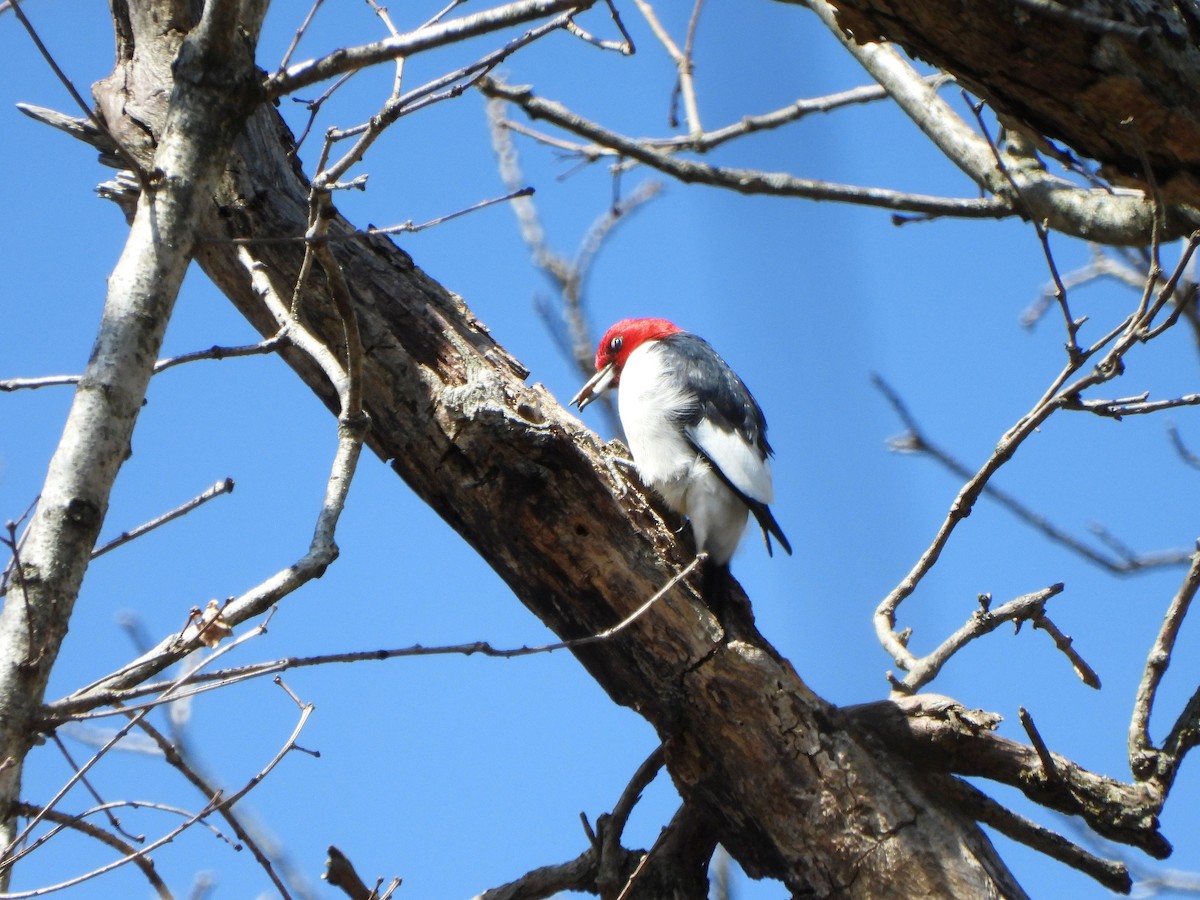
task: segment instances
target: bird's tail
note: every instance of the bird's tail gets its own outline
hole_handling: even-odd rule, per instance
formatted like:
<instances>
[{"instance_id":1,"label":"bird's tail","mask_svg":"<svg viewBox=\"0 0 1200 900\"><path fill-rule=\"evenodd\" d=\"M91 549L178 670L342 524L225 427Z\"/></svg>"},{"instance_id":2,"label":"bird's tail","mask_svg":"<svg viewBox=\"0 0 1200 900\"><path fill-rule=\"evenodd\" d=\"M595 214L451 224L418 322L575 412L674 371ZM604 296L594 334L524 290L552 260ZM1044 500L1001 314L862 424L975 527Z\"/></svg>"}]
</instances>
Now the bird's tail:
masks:
<instances>
[{"instance_id":1,"label":"bird's tail","mask_svg":"<svg viewBox=\"0 0 1200 900\"><path fill-rule=\"evenodd\" d=\"M744 499L762 530L769 556L773 556L771 541L771 534L775 537L788 555L792 555L792 547L783 533L781 528L767 505L760 502Z\"/></svg>"}]
</instances>

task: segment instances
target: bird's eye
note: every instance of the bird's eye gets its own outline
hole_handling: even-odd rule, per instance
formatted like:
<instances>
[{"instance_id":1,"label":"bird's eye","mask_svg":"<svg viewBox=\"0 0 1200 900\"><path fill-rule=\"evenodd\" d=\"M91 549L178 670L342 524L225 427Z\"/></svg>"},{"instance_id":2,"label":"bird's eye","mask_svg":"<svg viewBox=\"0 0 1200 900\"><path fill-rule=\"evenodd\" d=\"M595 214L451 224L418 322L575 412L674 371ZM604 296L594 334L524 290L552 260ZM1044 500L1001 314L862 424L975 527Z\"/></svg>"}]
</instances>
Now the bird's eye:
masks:
<instances>
[{"instance_id":1,"label":"bird's eye","mask_svg":"<svg viewBox=\"0 0 1200 900\"><path fill-rule=\"evenodd\" d=\"M617 336L612 338L609 345L611 352L616 353L620 351L623 345L623 337Z\"/></svg>"}]
</instances>

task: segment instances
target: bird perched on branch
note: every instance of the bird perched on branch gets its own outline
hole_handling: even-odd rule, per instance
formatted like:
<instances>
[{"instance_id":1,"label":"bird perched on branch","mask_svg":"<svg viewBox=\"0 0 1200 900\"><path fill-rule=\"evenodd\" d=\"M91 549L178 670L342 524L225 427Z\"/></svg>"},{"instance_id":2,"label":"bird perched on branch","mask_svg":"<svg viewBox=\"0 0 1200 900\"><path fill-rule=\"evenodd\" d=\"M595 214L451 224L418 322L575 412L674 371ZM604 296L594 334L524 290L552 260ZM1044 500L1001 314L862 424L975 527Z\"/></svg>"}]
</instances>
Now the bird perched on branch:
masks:
<instances>
[{"instance_id":1,"label":"bird perched on branch","mask_svg":"<svg viewBox=\"0 0 1200 900\"><path fill-rule=\"evenodd\" d=\"M725 627L729 594L729 564L752 512L762 530L769 554L772 535L790 556L791 546L769 508L774 497L765 419L759 405L739 377L705 340L663 319L639 318L620 320L605 333L596 352L596 373L570 402L581 410L606 390L619 386L618 411L641 480L660 494L670 507L690 521L698 553L706 553L702 589L705 601Z\"/></svg>"}]
</instances>

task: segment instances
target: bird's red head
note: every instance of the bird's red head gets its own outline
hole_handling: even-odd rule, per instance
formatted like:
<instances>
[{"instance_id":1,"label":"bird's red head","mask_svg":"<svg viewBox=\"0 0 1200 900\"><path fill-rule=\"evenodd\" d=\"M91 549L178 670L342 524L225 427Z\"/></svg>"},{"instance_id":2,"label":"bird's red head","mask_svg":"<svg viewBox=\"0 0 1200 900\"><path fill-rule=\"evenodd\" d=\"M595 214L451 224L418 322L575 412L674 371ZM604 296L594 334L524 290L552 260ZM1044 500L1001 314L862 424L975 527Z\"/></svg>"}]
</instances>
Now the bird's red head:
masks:
<instances>
[{"instance_id":1,"label":"bird's red head","mask_svg":"<svg viewBox=\"0 0 1200 900\"><path fill-rule=\"evenodd\" d=\"M610 327L601 340L597 350L595 362L598 373L612 364L615 374L613 385L619 382L620 373L632 351L647 341L657 340L682 331L679 327L667 320L659 318L633 318L622 320Z\"/></svg>"}]
</instances>

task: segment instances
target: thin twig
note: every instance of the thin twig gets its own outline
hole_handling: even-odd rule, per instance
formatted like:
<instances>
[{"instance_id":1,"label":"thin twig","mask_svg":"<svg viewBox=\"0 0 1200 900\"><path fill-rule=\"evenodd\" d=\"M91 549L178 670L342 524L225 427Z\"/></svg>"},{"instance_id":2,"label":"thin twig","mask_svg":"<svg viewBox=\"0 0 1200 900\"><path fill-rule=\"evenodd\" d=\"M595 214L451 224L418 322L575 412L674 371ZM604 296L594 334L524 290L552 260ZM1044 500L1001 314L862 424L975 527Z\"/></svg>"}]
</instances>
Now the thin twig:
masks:
<instances>
[{"instance_id":1,"label":"thin twig","mask_svg":"<svg viewBox=\"0 0 1200 900\"><path fill-rule=\"evenodd\" d=\"M1037 753L1041 765L1042 777L1047 781L1060 781L1061 779L1051 753L1030 715L1024 706L1019 706L1018 711L1019 721L1029 737L1032 745Z\"/></svg>"},{"instance_id":2,"label":"thin twig","mask_svg":"<svg viewBox=\"0 0 1200 900\"><path fill-rule=\"evenodd\" d=\"M186 691L172 691L171 699L179 699L241 681L279 673L290 669L337 663L350 663L422 656L471 655L508 659L574 649L611 639L626 630L651 609L653 605L695 570L703 558L699 556L673 576L652 597L615 625L596 634L540 645L511 648L495 648L489 642L478 641L455 645L426 647L419 645L400 649L359 651L301 658L293 657L227 669L220 672L194 673L188 683L217 682L207 687ZM58 701L45 705L40 721L41 727L50 727L68 719L95 719L143 708L129 701L159 693L173 682L142 683L127 687L103 687L109 683L126 681L126 667ZM123 710L88 711L117 703L125 705ZM146 706L159 705L160 700Z\"/></svg>"},{"instance_id":3,"label":"thin twig","mask_svg":"<svg viewBox=\"0 0 1200 900\"><path fill-rule=\"evenodd\" d=\"M599 853L597 884L602 887L607 883L611 884L617 881L625 856L621 844L621 840L628 819L645 788L652 782L665 763L665 748L660 743L637 769L609 816L600 818Z\"/></svg>"},{"instance_id":4,"label":"thin twig","mask_svg":"<svg viewBox=\"0 0 1200 900\"><path fill-rule=\"evenodd\" d=\"M80 782L96 802L98 809L102 809L111 827L128 840L138 844L143 843L145 839L145 835L133 835L124 830L119 820L102 798L89 779L81 777ZM49 736L72 770L77 771L79 767L72 755L57 733L53 732Z\"/></svg>"},{"instance_id":5,"label":"thin twig","mask_svg":"<svg viewBox=\"0 0 1200 900\"><path fill-rule=\"evenodd\" d=\"M968 644L993 631L1002 624L1010 621L1018 625L1024 621L1031 621L1044 613L1045 602L1062 592L1064 586L1060 583L1014 599L996 608L977 610L966 623L948 637L936 648L924 657L916 658L909 653L911 661L906 667L909 674L902 680L891 679L896 689L909 693L914 693L933 680L951 657Z\"/></svg>"},{"instance_id":6,"label":"thin twig","mask_svg":"<svg viewBox=\"0 0 1200 900\"><path fill-rule=\"evenodd\" d=\"M543 17L569 11L575 13L592 6L595 0L517 0L511 3L370 44L341 49L320 59L303 62L268 77L263 86L266 100L275 99L301 88L350 71L426 51Z\"/></svg>"},{"instance_id":7,"label":"thin twig","mask_svg":"<svg viewBox=\"0 0 1200 900\"><path fill-rule=\"evenodd\" d=\"M1114 558L1102 553L1068 532L1002 489L988 482L982 492L1052 541L1065 547L1090 562L1114 574L1126 575L1163 567L1184 565L1192 558L1187 551L1171 550L1140 554L1125 552ZM904 433L888 441L888 448L894 452L926 455L958 477L968 479L974 474L966 465L936 444L926 435L907 405L895 390L880 376L872 374L872 383L890 405L905 428ZM1075 408L1084 401L1066 400L1063 408Z\"/></svg>"},{"instance_id":8,"label":"thin twig","mask_svg":"<svg viewBox=\"0 0 1200 900\"><path fill-rule=\"evenodd\" d=\"M397 225L379 227L371 226L366 229L359 229L322 236L318 241L314 241L306 235L217 239L212 242L245 246L296 243L306 241L310 243L320 242L331 243L363 238L376 235L414 234L438 226L466 215L495 205L532 195L535 190L531 187L523 187L508 194L487 199L451 213L445 214L424 222L414 224L411 220ZM0 391L4 383L0 381Z\"/></svg>"},{"instance_id":9,"label":"thin twig","mask_svg":"<svg viewBox=\"0 0 1200 900\"><path fill-rule=\"evenodd\" d=\"M948 198L799 178L783 173L715 166L677 158L673 155L652 148L645 142L633 139L604 128L571 112L560 104L534 96L532 89L525 87L513 87L490 78L483 78L478 85L485 95L514 103L533 119L544 119L565 130L611 148L618 153L662 171L686 183L699 183L728 188L746 194L763 194L835 201L902 211L969 218L1004 218L1013 215L1012 207L1002 199Z\"/></svg>"},{"instance_id":10,"label":"thin twig","mask_svg":"<svg viewBox=\"0 0 1200 900\"><path fill-rule=\"evenodd\" d=\"M1090 346L1071 358L1032 408L1003 435L985 463L960 489L933 539L909 572L878 605L874 616L877 638L898 665L907 670L920 664L895 628L897 608L911 594L936 563L957 527L970 513L992 478L1012 457L1027 438L1038 430L1053 413L1089 389L1118 377L1124 370L1123 358L1136 344L1146 342L1164 331L1164 327L1150 329L1149 325L1173 295L1174 289L1200 239L1200 233L1193 233L1176 268L1150 301L1152 280L1148 278L1147 291L1136 311ZM1089 684L1096 674L1072 653L1069 640L1049 622L1039 625L1053 635L1057 644L1072 660L1078 674ZM1103 356L1082 375L1083 366L1107 347ZM893 678L893 684L898 687L908 682L900 682Z\"/></svg>"},{"instance_id":11,"label":"thin twig","mask_svg":"<svg viewBox=\"0 0 1200 900\"><path fill-rule=\"evenodd\" d=\"M146 190L148 183L148 175L137 160L112 133L75 87L73 83L62 70L22 10L20 0L11 0L10 7L34 43L43 58L63 85L94 128L104 135L127 168L136 175L138 181L142 188Z\"/></svg>"},{"instance_id":12,"label":"thin twig","mask_svg":"<svg viewBox=\"0 0 1200 900\"><path fill-rule=\"evenodd\" d=\"M228 358L237 358L272 353L287 342L285 336L277 335L254 344L232 347L214 346L205 350L191 352L157 361L151 373L156 374L182 364L203 360L220 360ZM81 375L60 375L35 378L19 378L0 380L0 392L9 392L17 390L78 384Z\"/></svg>"},{"instance_id":13,"label":"thin twig","mask_svg":"<svg viewBox=\"0 0 1200 900\"><path fill-rule=\"evenodd\" d=\"M61 827L77 831L102 843L128 858L136 865L161 900L172 900L173 895L156 871L153 861L146 858L144 854L139 854L137 849L104 829L87 821L81 816L64 813L54 810L44 810L36 805L24 802L17 802L13 811L15 815L26 817L40 815L47 821L52 822ZM111 816L111 812L107 807L104 811Z\"/></svg>"},{"instance_id":14,"label":"thin twig","mask_svg":"<svg viewBox=\"0 0 1200 900\"><path fill-rule=\"evenodd\" d=\"M650 4L645 0L633 0L655 36L662 45L676 66L679 89L684 101L688 133L693 136L701 134L703 130L700 120L693 77L693 64L690 55L681 50L661 23ZM698 13L702 0L696 0L693 15L693 20Z\"/></svg>"},{"instance_id":15,"label":"thin twig","mask_svg":"<svg viewBox=\"0 0 1200 900\"><path fill-rule=\"evenodd\" d=\"M175 743L169 740L143 717L135 723L161 750L166 761L174 768L206 798L217 796L221 793L220 788L208 782ZM217 810L229 825L242 845L248 848L282 896L288 896L287 887L275 870L270 857L264 852L248 829L234 812L231 804L219 806Z\"/></svg>"},{"instance_id":16,"label":"thin twig","mask_svg":"<svg viewBox=\"0 0 1200 900\"><path fill-rule=\"evenodd\" d=\"M215 498L233 491L235 483L230 477L216 483L199 495L179 506L133 529L126 531L92 551L91 559L95 559L108 552L134 540L155 529L187 514Z\"/></svg>"},{"instance_id":17,"label":"thin twig","mask_svg":"<svg viewBox=\"0 0 1200 900\"><path fill-rule=\"evenodd\" d=\"M943 781L947 792L970 816L1009 837L1086 874L1111 890L1124 894L1129 893L1132 883L1127 867L1123 863L1098 857L1056 833L1004 807L970 784L958 778L948 778Z\"/></svg>"},{"instance_id":18,"label":"thin twig","mask_svg":"<svg viewBox=\"0 0 1200 900\"><path fill-rule=\"evenodd\" d=\"M1019 205L1034 227L1054 285L1052 294L1062 313L1067 334L1065 348L1069 359L1074 360L1081 352L1077 342L1077 334L1085 319L1077 320L1072 316L1068 301L1067 290L1058 271L1049 242L1049 233L1045 223L1035 216L1019 184L1012 174L991 135L982 114L983 103L971 102L964 90L962 95L972 110L980 131L990 148L998 168L1012 189Z\"/></svg>"},{"instance_id":19,"label":"thin twig","mask_svg":"<svg viewBox=\"0 0 1200 900\"><path fill-rule=\"evenodd\" d=\"M121 740L125 737L148 712L149 707L132 715L127 723L115 732L105 744L83 765L76 768L75 772L44 807L47 812L53 810L61 800L86 774L96 764ZM0 855L0 868L11 866L14 850L22 844L43 816L33 816ZM201 664L207 665L246 642L265 632L265 625L260 625L225 646L214 651ZM167 701L199 671L198 667L171 682L162 693L159 703ZM143 848L144 853L160 845L160 841ZM199 819L203 812L194 818Z\"/></svg>"},{"instance_id":20,"label":"thin twig","mask_svg":"<svg viewBox=\"0 0 1200 900\"><path fill-rule=\"evenodd\" d=\"M1147 657L1142 677L1139 684L1131 717L1128 739L1128 748L1130 765L1135 777L1141 780L1164 775L1163 764L1172 768L1179 762L1174 759L1163 760L1149 736L1149 723L1158 688L1169 664L1178 634L1192 601L1200 587L1200 546L1192 559L1192 564L1170 604L1155 641Z\"/></svg>"}]
</instances>

